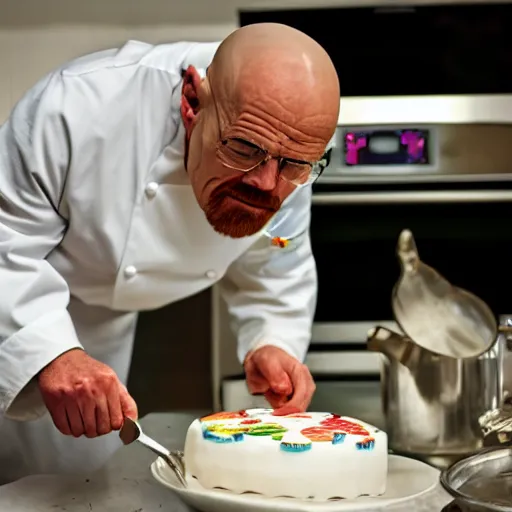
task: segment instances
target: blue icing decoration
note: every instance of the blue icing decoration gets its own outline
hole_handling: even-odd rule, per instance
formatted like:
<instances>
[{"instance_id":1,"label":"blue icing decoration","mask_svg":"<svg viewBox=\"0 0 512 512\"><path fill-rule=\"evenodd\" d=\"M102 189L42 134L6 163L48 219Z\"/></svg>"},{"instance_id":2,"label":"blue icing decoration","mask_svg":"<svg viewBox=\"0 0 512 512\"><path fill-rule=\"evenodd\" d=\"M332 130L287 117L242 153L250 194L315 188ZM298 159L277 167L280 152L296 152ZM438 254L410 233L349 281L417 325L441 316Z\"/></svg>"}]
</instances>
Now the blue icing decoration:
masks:
<instances>
[{"instance_id":1,"label":"blue icing decoration","mask_svg":"<svg viewBox=\"0 0 512 512\"><path fill-rule=\"evenodd\" d=\"M358 450L369 451L373 450L375 446L375 439L365 441L356 443L356 447Z\"/></svg>"},{"instance_id":2,"label":"blue icing decoration","mask_svg":"<svg viewBox=\"0 0 512 512\"><path fill-rule=\"evenodd\" d=\"M333 437L332 444L334 445L338 444L342 444L344 442L346 435L345 433L335 433Z\"/></svg>"},{"instance_id":3,"label":"blue icing decoration","mask_svg":"<svg viewBox=\"0 0 512 512\"><path fill-rule=\"evenodd\" d=\"M218 443L227 443L238 442L243 441L244 437L244 433L238 433L230 435L219 435L210 431L206 429L203 429L203 439Z\"/></svg>"},{"instance_id":4,"label":"blue icing decoration","mask_svg":"<svg viewBox=\"0 0 512 512\"><path fill-rule=\"evenodd\" d=\"M285 443L281 442L280 445L280 449L283 451L291 453L297 453L304 452L312 449L312 443L305 444L291 443Z\"/></svg>"}]
</instances>

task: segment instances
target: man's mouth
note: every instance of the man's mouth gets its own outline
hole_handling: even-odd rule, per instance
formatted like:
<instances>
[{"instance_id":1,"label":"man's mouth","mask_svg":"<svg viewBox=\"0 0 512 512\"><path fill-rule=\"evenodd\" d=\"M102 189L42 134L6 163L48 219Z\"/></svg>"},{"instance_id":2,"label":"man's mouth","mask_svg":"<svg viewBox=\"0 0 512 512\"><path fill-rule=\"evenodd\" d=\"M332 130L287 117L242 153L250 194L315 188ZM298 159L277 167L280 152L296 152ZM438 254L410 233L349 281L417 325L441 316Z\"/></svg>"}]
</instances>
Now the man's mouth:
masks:
<instances>
[{"instance_id":1,"label":"man's mouth","mask_svg":"<svg viewBox=\"0 0 512 512\"><path fill-rule=\"evenodd\" d=\"M241 197L237 195L229 194L226 196L233 200L237 201L248 206L262 210L274 211L276 210L267 204L263 204L260 202L252 200L249 198Z\"/></svg>"}]
</instances>

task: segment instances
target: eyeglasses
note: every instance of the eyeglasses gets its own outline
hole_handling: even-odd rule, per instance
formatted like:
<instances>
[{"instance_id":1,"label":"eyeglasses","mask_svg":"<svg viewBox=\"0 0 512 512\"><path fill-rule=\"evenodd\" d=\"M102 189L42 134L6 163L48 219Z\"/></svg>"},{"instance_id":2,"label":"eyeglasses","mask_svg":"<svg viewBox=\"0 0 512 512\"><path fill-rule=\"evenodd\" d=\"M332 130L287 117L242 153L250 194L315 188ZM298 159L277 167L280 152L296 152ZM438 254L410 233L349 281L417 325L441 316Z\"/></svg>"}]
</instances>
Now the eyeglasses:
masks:
<instances>
[{"instance_id":1,"label":"eyeglasses","mask_svg":"<svg viewBox=\"0 0 512 512\"><path fill-rule=\"evenodd\" d=\"M307 162L281 157L273 157L265 150L247 141L237 138L227 138L219 141L217 145L217 156L222 164L229 168L243 172L248 172L274 159L278 161L278 167L279 175L282 179L300 187L314 182L321 174L329 162L329 156L327 152L321 160L314 162Z\"/></svg>"},{"instance_id":2,"label":"eyeglasses","mask_svg":"<svg viewBox=\"0 0 512 512\"><path fill-rule=\"evenodd\" d=\"M222 138L217 144L217 156L222 164L226 167L243 172L248 172L269 161L275 159L278 161L278 165L279 177L299 187L314 183L328 165L330 160L330 150L324 154L323 158L315 162L307 162L281 157L273 157L265 150L245 140L238 138ZM218 107L213 88L211 88L219 132L222 132L219 116ZM209 67L204 74L208 76Z\"/></svg>"}]
</instances>

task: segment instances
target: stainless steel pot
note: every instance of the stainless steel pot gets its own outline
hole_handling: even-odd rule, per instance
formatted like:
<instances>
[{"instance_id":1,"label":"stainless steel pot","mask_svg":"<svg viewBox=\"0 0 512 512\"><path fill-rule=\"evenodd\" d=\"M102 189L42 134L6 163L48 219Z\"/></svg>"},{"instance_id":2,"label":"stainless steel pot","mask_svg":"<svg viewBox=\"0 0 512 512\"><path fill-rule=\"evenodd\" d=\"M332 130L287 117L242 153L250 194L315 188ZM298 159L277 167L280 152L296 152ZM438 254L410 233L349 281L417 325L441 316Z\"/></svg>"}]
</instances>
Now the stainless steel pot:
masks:
<instances>
[{"instance_id":1,"label":"stainless steel pot","mask_svg":"<svg viewBox=\"0 0 512 512\"><path fill-rule=\"evenodd\" d=\"M390 448L395 452L417 457L442 468L481 449L484 443L484 433L479 419L489 411L499 409L506 398L511 376L509 342L512 336L511 317L500 317L499 326L487 305L473 294L452 285L434 269L421 262L412 233L406 229L400 234L397 253L402 269L400 277L392 293L392 304L395 320L404 334L399 334L379 326L368 332L368 349L384 354L381 379L383 409L385 414Z\"/></svg>"},{"instance_id":2,"label":"stainless steel pot","mask_svg":"<svg viewBox=\"0 0 512 512\"><path fill-rule=\"evenodd\" d=\"M504 353L507 349L505 336L500 334L491 348L479 357L460 359L439 355L424 349L405 336L378 326L368 333L368 349L383 353L383 361L381 383L383 408L390 449L396 453L415 457L441 468L447 467L457 460L477 451L483 446L483 435L479 423L479 417L486 412L499 406L503 401Z\"/></svg>"}]
</instances>

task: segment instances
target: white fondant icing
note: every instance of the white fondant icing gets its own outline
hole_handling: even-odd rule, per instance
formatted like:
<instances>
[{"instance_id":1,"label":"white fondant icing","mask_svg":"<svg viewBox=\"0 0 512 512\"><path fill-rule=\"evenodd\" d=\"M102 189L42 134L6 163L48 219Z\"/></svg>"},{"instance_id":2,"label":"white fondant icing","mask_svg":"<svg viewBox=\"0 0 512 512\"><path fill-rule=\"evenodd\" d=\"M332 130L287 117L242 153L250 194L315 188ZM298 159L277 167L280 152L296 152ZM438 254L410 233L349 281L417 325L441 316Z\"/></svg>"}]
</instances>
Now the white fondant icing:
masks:
<instances>
[{"instance_id":1,"label":"white fondant icing","mask_svg":"<svg viewBox=\"0 0 512 512\"><path fill-rule=\"evenodd\" d=\"M193 421L188 430L184 453L187 476L197 478L203 487L212 489L217 487L227 489L235 493L254 492L270 497L287 496L302 499L326 500L332 498L353 498L363 495L378 496L386 491L388 452L387 435L371 425L349 417L336 417L329 413L304 413L304 415L274 416L271 409L253 409L240 413L221 413L232 417L215 416Z\"/></svg>"}]
</instances>

